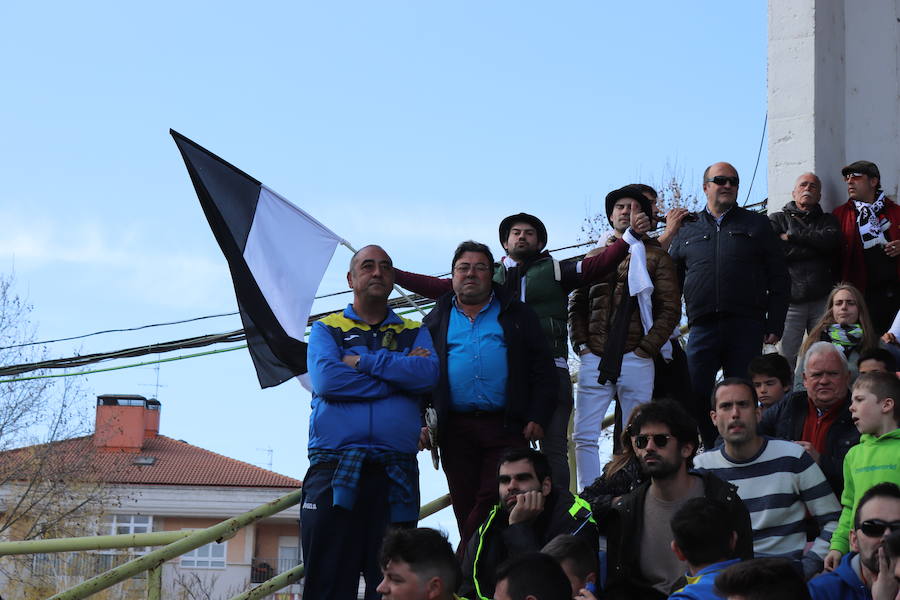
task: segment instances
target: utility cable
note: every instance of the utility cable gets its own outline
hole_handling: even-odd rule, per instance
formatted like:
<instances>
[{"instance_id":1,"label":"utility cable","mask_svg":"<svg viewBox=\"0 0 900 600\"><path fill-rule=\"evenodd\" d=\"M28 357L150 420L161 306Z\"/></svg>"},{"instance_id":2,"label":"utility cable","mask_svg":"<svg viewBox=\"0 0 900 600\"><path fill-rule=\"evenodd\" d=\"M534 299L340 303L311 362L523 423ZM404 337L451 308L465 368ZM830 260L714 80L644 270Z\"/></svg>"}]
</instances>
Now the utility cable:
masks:
<instances>
[{"instance_id":1,"label":"utility cable","mask_svg":"<svg viewBox=\"0 0 900 600\"><path fill-rule=\"evenodd\" d=\"M764 124L759 145L758 153L755 166L753 172L744 205L746 208L755 179L760 160L767 127L767 110L764 119Z\"/></svg>"}]
</instances>

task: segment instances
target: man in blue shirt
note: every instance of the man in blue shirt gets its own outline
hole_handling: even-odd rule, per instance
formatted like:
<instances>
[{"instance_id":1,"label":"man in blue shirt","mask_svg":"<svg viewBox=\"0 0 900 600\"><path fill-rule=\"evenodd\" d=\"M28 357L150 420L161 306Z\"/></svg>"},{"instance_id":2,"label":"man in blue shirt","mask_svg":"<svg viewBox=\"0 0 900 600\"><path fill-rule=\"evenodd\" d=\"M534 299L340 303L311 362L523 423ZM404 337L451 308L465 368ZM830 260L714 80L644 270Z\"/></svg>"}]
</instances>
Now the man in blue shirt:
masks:
<instances>
[{"instance_id":1,"label":"man in blue shirt","mask_svg":"<svg viewBox=\"0 0 900 600\"><path fill-rule=\"evenodd\" d=\"M556 405L558 381L549 345L543 335L538 318L532 309L492 283L493 256L486 245L469 241L457 247L452 263L452 292L442 296L424 321L431 333L441 365L440 383L431 398L438 415L438 442L463 546L497 501L496 471L502 450L542 439Z\"/></svg>"},{"instance_id":2,"label":"man in blue shirt","mask_svg":"<svg viewBox=\"0 0 900 600\"><path fill-rule=\"evenodd\" d=\"M360 572L366 577L366 600L378 598L377 587L382 578L377 554L388 526L414 525L418 518L419 502L418 473L416 458L421 432L422 396L436 385L440 368L427 328L398 316L386 304L394 282L392 259L379 246L367 246L358 251L352 259L347 279L355 300L343 310L314 323L309 337L308 366L313 392L308 451L310 468L304 479L301 518L303 555L306 567L305 592L306 598L347 600L356 599Z\"/></svg>"}]
</instances>

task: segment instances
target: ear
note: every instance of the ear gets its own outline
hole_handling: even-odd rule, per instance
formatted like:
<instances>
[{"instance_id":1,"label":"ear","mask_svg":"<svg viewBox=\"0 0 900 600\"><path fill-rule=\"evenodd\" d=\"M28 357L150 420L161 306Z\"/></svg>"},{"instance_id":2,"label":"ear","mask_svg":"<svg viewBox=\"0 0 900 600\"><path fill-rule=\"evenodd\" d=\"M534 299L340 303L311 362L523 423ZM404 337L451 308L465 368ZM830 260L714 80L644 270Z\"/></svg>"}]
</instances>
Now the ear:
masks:
<instances>
[{"instance_id":1,"label":"ear","mask_svg":"<svg viewBox=\"0 0 900 600\"><path fill-rule=\"evenodd\" d=\"M438 576L434 576L426 582L424 587L426 600L435 600L438 598L442 597L444 590L444 585L442 580Z\"/></svg>"},{"instance_id":2,"label":"ear","mask_svg":"<svg viewBox=\"0 0 900 600\"><path fill-rule=\"evenodd\" d=\"M347 277L348 287L350 287L352 290L352 274L349 270L347 273Z\"/></svg>"},{"instance_id":3,"label":"ear","mask_svg":"<svg viewBox=\"0 0 900 600\"><path fill-rule=\"evenodd\" d=\"M695 449L695 444L689 442L682 445L680 452L682 457L686 459L692 455Z\"/></svg>"},{"instance_id":4,"label":"ear","mask_svg":"<svg viewBox=\"0 0 900 600\"><path fill-rule=\"evenodd\" d=\"M738 535L736 531L732 531L731 534L731 538L729 543L729 547L731 551L734 551L737 545L737 543Z\"/></svg>"},{"instance_id":5,"label":"ear","mask_svg":"<svg viewBox=\"0 0 900 600\"><path fill-rule=\"evenodd\" d=\"M674 540L670 542L670 547L672 551L678 558L681 562L686 562L687 560L684 554L681 550L677 544Z\"/></svg>"},{"instance_id":6,"label":"ear","mask_svg":"<svg viewBox=\"0 0 900 600\"><path fill-rule=\"evenodd\" d=\"M859 552L858 540L855 528L852 528L849 535L849 541L851 550L855 552Z\"/></svg>"},{"instance_id":7,"label":"ear","mask_svg":"<svg viewBox=\"0 0 900 600\"><path fill-rule=\"evenodd\" d=\"M541 490L543 496L548 496L552 489L552 482L550 477L545 477L542 483Z\"/></svg>"},{"instance_id":8,"label":"ear","mask_svg":"<svg viewBox=\"0 0 900 600\"><path fill-rule=\"evenodd\" d=\"M881 410L882 414L892 414L894 410L895 400L890 397L886 397L882 402Z\"/></svg>"},{"instance_id":9,"label":"ear","mask_svg":"<svg viewBox=\"0 0 900 600\"><path fill-rule=\"evenodd\" d=\"M712 420L713 425L716 425L716 414L717 414L715 410L711 410L709 414L710 414L711 422Z\"/></svg>"}]
</instances>

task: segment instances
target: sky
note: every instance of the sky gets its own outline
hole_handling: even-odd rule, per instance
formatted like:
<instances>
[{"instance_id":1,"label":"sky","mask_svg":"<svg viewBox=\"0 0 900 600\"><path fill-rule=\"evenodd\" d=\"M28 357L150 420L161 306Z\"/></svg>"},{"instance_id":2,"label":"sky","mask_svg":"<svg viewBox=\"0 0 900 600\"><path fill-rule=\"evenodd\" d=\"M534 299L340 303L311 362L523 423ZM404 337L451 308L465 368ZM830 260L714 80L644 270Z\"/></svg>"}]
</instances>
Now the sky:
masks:
<instances>
[{"instance_id":1,"label":"sky","mask_svg":"<svg viewBox=\"0 0 900 600\"><path fill-rule=\"evenodd\" d=\"M37 338L42 340L236 311L228 269L206 222L169 128L175 129L265 183L356 246L380 243L399 267L431 274L447 272L454 247L465 238L487 242L500 257L496 226L504 216L523 211L540 216L549 230L549 249L584 241L580 228L586 217L602 210L605 193L635 180L655 185L673 171L696 193L704 167L721 159L735 164L742 178L742 202L759 155L766 110L766 4L762 2L407 2L266 2L160 2L140 5L116 2L4 3L0 8L0 63L3 85L0 108L0 274L14 275L16 292L30 303ZM246 349L204 357L81 377L83 412L92 424L94 396L107 393L139 394L161 400L161 434L301 479L304 474L310 397L295 381L261 391ZM237 315L46 345L50 357L106 351L241 328ZM349 251L339 247L318 293L344 291ZM445 480L421 454L422 496L425 502L446 492ZM767 197L765 144L748 201ZM313 313L342 307L349 295L316 301ZM428 522L453 532L452 514L447 509ZM135 358L105 366L134 364Z\"/></svg>"}]
</instances>

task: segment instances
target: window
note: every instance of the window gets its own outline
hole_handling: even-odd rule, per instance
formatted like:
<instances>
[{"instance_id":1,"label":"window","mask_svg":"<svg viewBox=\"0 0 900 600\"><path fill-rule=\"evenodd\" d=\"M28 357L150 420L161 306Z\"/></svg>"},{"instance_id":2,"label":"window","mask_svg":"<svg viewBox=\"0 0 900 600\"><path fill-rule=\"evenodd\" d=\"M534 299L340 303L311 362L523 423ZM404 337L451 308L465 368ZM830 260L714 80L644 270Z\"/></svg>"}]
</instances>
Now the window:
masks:
<instances>
[{"instance_id":1,"label":"window","mask_svg":"<svg viewBox=\"0 0 900 600\"><path fill-rule=\"evenodd\" d=\"M100 529L100 535L135 534L152 532L152 516L130 515L120 515L106 515L103 519Z\"/></svg>"},{"instance_id":2,"label":"window","mask_svg":"<svg viewBox=\"0 0 900 600\"><path fill-rule=\"evenodd\" d=\"M152 516L120 514L104 515L100 525L98 535L112 535L149 533L153 531L153 525ZM124 552L132 552L137 555L147 554L152 549L146 546L144 547L135 547L129 550L118 549L108 549L98 551L102 554L118 554Z\"/></svg>"},{"instance_id":3,"label":"window","mask_svg":"<svg viewBox=\"0 0 900 600\"><path fill-rule=\"evenodd\" d=\"M180 566L190 568L225 568L226 564L225 558L226 552L227 542L219 543L211 542L181 556Z\"/></svg>"}]
</instances>

